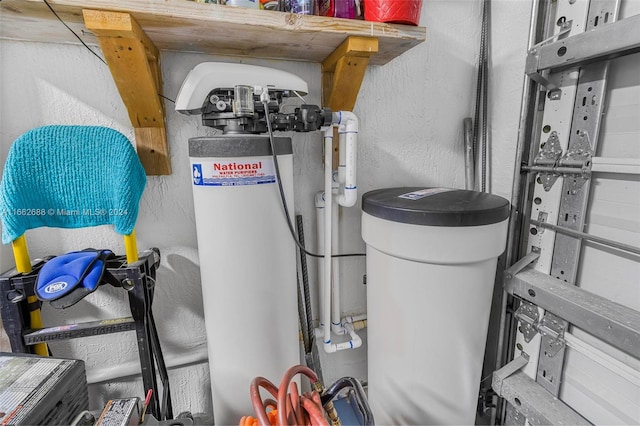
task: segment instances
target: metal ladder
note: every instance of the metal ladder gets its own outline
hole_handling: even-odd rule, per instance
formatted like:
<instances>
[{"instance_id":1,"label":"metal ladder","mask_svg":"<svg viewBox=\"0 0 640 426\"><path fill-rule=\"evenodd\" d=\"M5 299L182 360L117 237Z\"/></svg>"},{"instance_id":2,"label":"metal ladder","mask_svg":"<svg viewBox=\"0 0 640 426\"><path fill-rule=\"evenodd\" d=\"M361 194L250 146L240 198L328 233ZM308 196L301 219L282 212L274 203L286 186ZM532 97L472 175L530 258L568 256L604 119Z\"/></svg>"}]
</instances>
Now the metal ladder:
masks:
<instances>
[{"instance_id":1,"label":"metal ladder","mask_svg":"<svg viewBox=\"0 0 640 426\"><path fill-rule=\"evenodd\" d=\"M0 275L0 309L3 325L10 341L13 353L33 353L32 347L41 343L130 331L136 332L144 391L152 390L148 411L156 418L163 420L173 418L171 399L167 370L162 353L151 307L153 299L156 271L160 262L160 255L156 248L139 254L139 260L129 265L124 255L108 263L108 270L121 284L127 293L132 317L111 319L56 326L34 330L30 326L29 312L40 307L28 302L29 296L35 296L34 289L39 270L45 264L45 260L35 260L30 273L20 273L15 268ZM160 394L157 375L159 375L162 383L162 394Z\"/></svg>"}]
</instances>

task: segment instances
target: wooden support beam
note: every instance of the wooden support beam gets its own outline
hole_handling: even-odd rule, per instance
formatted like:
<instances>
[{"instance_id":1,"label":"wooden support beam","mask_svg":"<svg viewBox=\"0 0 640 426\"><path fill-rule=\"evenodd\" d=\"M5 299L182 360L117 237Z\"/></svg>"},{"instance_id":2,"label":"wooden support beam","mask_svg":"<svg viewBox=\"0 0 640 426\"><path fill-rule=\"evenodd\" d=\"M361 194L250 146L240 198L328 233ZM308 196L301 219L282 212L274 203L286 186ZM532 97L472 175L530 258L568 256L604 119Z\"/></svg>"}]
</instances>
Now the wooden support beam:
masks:
<instances>
[{"instance_id":1,"label":"wooden support beam","mask_svg":"<svg viewBox=\"0 0 640 426\"><path fill-rule=\"evenodd\" d=\"M137 151L141 161L148 175L163 175L172 174L165 129L163 104L159 95L162 85L158 50L129 13L103 11L83 9L83 15L86 28L96 35L119 92L126 107L135 132Z\"/></svg>"},{"instance_id":2,"label":"wooden support beam","mask_svg":"<svg viewBox=\"0 0 640 426\"><path fill-rule=\"evenodd\" d=\"M378 38L350 36L328 57L322 63L323 92L323 106L330 108L334 111L353 111L362 82L371 56L378 52ZM333 157L333 167L338 168L338 138L334 130Z\"/></svg>"},{"instance_id":3,"label":"wooden support beam","mask_svg":"<svg viewBox=\"0 0 640 426\"><path fill-rule=\"evenodd\" d=\"M342 110L352 111L354 107L363 78L371 56L378 52L378 38L350 36L328 57L322 63L323 85L323 105L335 111Z\"/></svg>"}]
</instances>

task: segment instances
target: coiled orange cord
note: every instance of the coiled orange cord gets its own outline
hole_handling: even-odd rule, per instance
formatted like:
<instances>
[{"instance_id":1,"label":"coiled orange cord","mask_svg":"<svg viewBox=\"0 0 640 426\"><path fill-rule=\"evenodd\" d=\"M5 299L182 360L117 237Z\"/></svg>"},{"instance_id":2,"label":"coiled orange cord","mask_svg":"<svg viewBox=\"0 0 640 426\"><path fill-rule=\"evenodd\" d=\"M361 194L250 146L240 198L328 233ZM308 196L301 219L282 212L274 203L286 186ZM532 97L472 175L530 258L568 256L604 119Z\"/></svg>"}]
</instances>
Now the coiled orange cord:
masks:
<instances>
[{"instance_id":1,"label":"coiled orange cord","mask_svg":"<svg viewBox=\"0 0 640 426\"><path fill-rule=\"evenodd\" d=\"M304 366L298 365L292 367L285 372L279 388L264 377L255 377L250 386L250 392L252 404L256 417L245 416L239 421L239 426L272 426L299 425L328 426L318 390L322 388L317 376L312 370ZM290 382L298 373L308 377L315 389L311 392L307 392L300 396L296 382ZM261 386L276 399L262 400L260 393Z\"/></svg>"}]
</instances>

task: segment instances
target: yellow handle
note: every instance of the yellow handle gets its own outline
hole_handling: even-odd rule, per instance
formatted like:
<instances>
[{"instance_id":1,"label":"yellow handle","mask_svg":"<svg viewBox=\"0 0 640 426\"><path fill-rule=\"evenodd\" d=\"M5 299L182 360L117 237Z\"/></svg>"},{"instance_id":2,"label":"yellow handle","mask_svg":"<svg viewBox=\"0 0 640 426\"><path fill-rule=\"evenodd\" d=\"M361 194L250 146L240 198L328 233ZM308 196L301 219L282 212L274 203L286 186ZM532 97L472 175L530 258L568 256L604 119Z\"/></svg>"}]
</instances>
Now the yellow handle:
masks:
<instances>
[{"instance_id":1,"label":"yellow handle","mask_svg":"<svg viewBox=\"0 0 640 426\"><path fill-rule=\"evenodd\" d=\"M28 273L32 271L31 263L29 255L25 236L23 234L12 242L12 247L17 271L21 273Z\"/></svg>"},{"instance_id":2,"label":"yellow handle","mask_svg":"<svg viewBox=\"0 0 640 426\"><path fill-rule=\"evenodd\" d=\"M28 273L32 271L31 263L29 255L25 236L23 235L12 242L12 247L17 271L21 273ZM30 328L43 328L42 320L39 308L34 310L30 311ZM35 353L42 356L48 356L49 352L46 343L39 343L34 346ZM28 296L26 302L30 304L39 302L36 296Z\"/></svg>"},{"instance_id":3,"label":"yellow handle","mask_svg":"<svg viewBox=\"0 0 640 426\"><path fill-rule=\"evenodd\" d=\"M129 235L125 235L124 240L125 250L127 261L130 264L135 262L139 260L137 246L135 230Z\"/></svg>"}]
</instances>

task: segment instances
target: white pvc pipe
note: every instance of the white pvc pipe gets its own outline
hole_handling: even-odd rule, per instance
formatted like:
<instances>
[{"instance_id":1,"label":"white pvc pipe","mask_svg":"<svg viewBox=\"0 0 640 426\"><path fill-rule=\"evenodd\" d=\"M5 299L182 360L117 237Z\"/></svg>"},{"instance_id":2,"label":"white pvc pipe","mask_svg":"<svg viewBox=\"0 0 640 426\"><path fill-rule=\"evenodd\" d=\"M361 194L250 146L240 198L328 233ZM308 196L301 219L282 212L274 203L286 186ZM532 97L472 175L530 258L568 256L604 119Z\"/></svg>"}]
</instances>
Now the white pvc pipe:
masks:
<instances>
[{"instance_id":1,"label":"white pvc pipe","mask_svg":"<svg viewBox=\"0 0 640 426\"><path fill-rule=\"evenodd\" d=\"M333 158L333 127L325 128L323 132L324 140L324 165L325 169L324 192L324 258L322 277L321 300L322 311L321 318L321 327L324 351L328 353L359 347L362 343L352 324L345 324L340 319L340 305L338 267L333 265L332 250L337 250L338 232L338 225L333 226L333 217L338 218L338 205L349 207L353 206L357 200L356 171L356 147L358 128L358 119L351 111L340 111L333 114L332 126L338 126L338 131L340 138L340 162L337 179L339 186L338 193L333 200L333 172L332 168ZM349 334L352 339L346 343L332 344L331 339L332 327L337 334ZM336 274L335 279L332 272ZM329 324L333 320L334 324Z\"/></svg>"},{"instance_id":2,"label":"white pvc pipe","mask_svg":"<svg viewBox=\"0 0 640 426\"><path fill-rule=\"evenodd\" d=\"M352 348L357 348L361 346L362 345L362 341L360 337L357 334L354 328L354 325L350 323L346 323L345 327L347 331L350 335L351 339L350 343Z\"/></svg>"},{"instance_id":3,"label":"white pvc pipe","mask_svg":"<svg viewBox=\"0 0 640 426\"><path fill-rule=\"evenodd\" d=\"M340 262L336 259L332 259L332 272L331 327L332 332L339 335L348 334L344 326L344 322L356 322L366 318L366 315L362 315L341 319L340 284ZM324 253L325 205L325 201L324 192L317 192L315 198L317 234L317 253ZM339 216L339 206L335 201L332 205L332 253L338 251L339 235L338 220ZM324 313L324 303L323 290L325 285L324 276L324 258L320 258L318 264L318 277L320 298L319 311ZM336 194L338 189L335 181L337 174L333 174L334 182L333 193ZM324 325L326 320L323 316L320 320L320 327ZM359 327L354 327L357 331Z\"/></svg>"},{"instance_id":4,"label":"white pvc pipe","mask_svg":"<svg viewBox=\"0 0 640 426\"><path fill-rule=\"evenodd\" d=\"M331 310L331 292L332 242L332 219L331 215L333 200L331 195L333 181L332 177L333 129L330 127L324 131L325 154L324 175L325 210L324 247L324 286L322 293L324 298L322 319L323 325L323 338L324 348L326 352L335 352L336 349L330 350L336 345L331 345L331 330L330 326Z\"/></svg>"},{"instance_id":5,"label":"white pvc pipe","mask_svg":"<svg viewBox=\"0 0 640 426\"><path fill-rule=\"evenodd\" d=\"M342 325L341 318L340 287L340 262L336 259L332 259L332 305L331 328L334 333L340 335L346 334L346 331ZM332 252L338 253L339 248L339 230L338 226L339 218L339 210L340 206L336 201L332 205L331 215L332 213ZM338 188L334 188L334 192L337 193Z\"/></svg>"},{"instance_id":6,"label":"white pvc pipe","mask_svg":"<svg viewBox=\"0 0 640 426\"><path fill-rule=\"evenodd\" d=\"M338 182L344 185L346 177L346 133L339 133L339 153L338 176Z\"/></svg>"},{"instance_id":7,"label":"white pvc pipe","mask_svg":"<svg viewBox=\"0 0 640 426\"><path fill-rule=\"evenodd\" d=\"M345 328L346 324L350 324L354 328L354 332L363 329L367 327L367 314L359 314L361 315L347 316L342 319L342 323Z\"/></svg>"},{"instance_id":8,"label":"white pvc pipe","mask_svg":"<svg viewBox=\"0 0 640 426\"><path fill-rule=\"evenodd\" d=\"M343 185L343 191L336 198L336 206L332 213L337 221L339 213L338 205L349 207L353 206L357 200L356 171L356 145L358 129L358 119L353 113L346 111L341 111L334 115L334 123L338 125L339 141L339 156L338 183ZM338 261L334 265L332 330L337 334L346 334L347 330L343 327L341 322L340 297L340 285ZM335 224L334 240L335 246L334 248L337 252L337 234L338 236L337 224Z\"/></svg>"},{"instance_id":9,"label":"white pvc pipe","mask_svg":"<svg viewBox=\"0 0 640 426\"><path fill-rule=\"evenodd\" d=\"M324 344L323 346L326 353L332 353L343 350L350 349L356 349L362 345L362 341L356 331L366 327L366 320L362 320L354 323L347 323L343 322L345 333L350 335L351 339L345 342L334 344L335 343ZM317 338L321 337L322 333L322 328L316 328L315 333Z\"/></svg>"},{"instance_id":10,"label":"white pvc pipe","mask_svg":"<svg viewBox=\"0 0 640 426\"><path fill-rule=\"evenodd\" d=\"M344 154L345 158L344 165L344 186L342 191L336 200L341 206L348 207L355 205L357 198L356 173L356 146L358 130L358 119L352 112L346 111L340 111L333 114L333 123L338 125L340 139L345 138L344 147L345 145ZM339 182L340 180L340 170L339 168Z\"/></svg>"},{"instance_id":11,"label":"white pvc pipe","mask_svg":"<svg viewBox=\"0 0 640 426\"><path fill-rule=\"evenodd\" d=\"M331 302L331 329L333 333L340 335L347 333L343 326L340 315L341 313L339 277L340 269L338 260L332 259ZM323 253L325 249L324 238L325 240L325 199L324 192L318 192L315 197L316 216L317 228L317 253ZM331 241L332 253L338 251L339 236L338 222L339 206L335 201L332 205L332 215L331 222L332 236ZM324 304L327 303L324 298L324 290L326 283L324 278L325 274L324 262L324 258L320 258L318 264L318 277L320 298L319 305L319 312L324 313ZM323 315L320 319L320 326L323 326L327 320ZM338 190L335 180L332 191L335 195ZM334 172L333 177L337 177Z\"/></svg>"},{"instance_id":12,"label":"white pvc pipe","mask_svg":"<svg viewBox=\"0 0 640 426\"><path fill-rule=\"evenodd\" d=\"M317 192L315 198L316 216L317 236L317 253L324 253L325 208L324 192ZM319 300L319 323L321 328L324 324L325 320L324 315L324 288L325 284L324 275L324 258L318 258L318 278Z\"/></svg>"},{"instance_id":13,"label":"white pvc pipe","mask_svg":"<svg viewBox=\"0 0 640 426\"><path fill-rule=\"evenodd\" d=\"M365 320L367 319L367 314L358 314L360 315L347 316L343 318L343 323L352 323Z\"/></svg>"}]
</instances>

